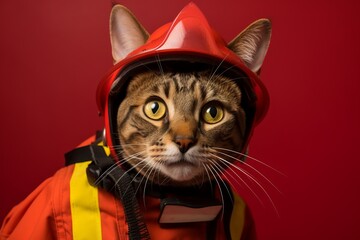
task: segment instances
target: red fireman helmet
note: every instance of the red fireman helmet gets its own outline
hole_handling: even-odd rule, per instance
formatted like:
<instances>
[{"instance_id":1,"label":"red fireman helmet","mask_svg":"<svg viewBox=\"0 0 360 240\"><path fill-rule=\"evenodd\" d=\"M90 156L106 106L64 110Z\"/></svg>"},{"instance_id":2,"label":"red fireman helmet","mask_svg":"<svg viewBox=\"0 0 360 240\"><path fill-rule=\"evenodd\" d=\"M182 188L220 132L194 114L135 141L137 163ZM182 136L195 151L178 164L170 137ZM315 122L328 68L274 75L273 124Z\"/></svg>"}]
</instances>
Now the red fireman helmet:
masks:
<instances>
[{"instance_id":1,"label":"red fireman helmet","mask_svg":"<svg viewBox=\"0 0 360 240\"><path fill-rule=\"evenodd\" d=\"M237 83L242 91L242 106L246 113L247 118L246 127L247 125L245 143L243 147L243 152L245 152L255 126L261 121L266 114L269 106L269 94L257 75L249 69L239 57L227 47L227 45L220 35L211 28L205 17L195 4L190 3L180 12L173 22L167 24L161 27L151 34L146 43L127 55L125 58L118 62L98 85L96 97L100 115L104 116L105 124L105 137L106 145L111 146L118 144L117 139L113 136L117 136L117 128L116 123L117 109L124 98L126 93L126 87L129 79L135 74L150 68L149 66L173 68L181 71L185 68L199 69L206 67L213 69L218 73L237 79ZM112 151L112 155L116 157L116 153Z\"/></svg>"}]
</instances>

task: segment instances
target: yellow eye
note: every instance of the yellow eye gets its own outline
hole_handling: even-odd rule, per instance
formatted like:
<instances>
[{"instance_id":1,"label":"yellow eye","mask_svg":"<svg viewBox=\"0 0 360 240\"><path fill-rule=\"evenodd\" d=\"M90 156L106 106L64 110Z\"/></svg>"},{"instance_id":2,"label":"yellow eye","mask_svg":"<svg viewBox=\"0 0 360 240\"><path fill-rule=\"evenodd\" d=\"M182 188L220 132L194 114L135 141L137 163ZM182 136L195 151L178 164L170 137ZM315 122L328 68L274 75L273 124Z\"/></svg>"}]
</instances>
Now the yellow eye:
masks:
<instances>
[{"instance_id":1,"label":"yellow eye","mask_svg":"<svg viewBox=\"0 0 360 240\"><path fill-rule=\"evenodd\" d=\"M224 113L223 109L220 105L216 104L212 103L214 104L209 104L204 107L202 112L202 116L204 121L209 124L214 124L219 122L223 119L224 115Z\"/></svg>"},{"instance_id":2,"label":"yellow eye","mask_svg":"<svg viewBox=\"0 0 360 240\"><path fill-rule=\"evenodd\" d=\"M148 102L145 105L143 110L146 116L153 120L159 120L165 116L166 112L166 108L165 104L161 101L157 100L152 100Z\"/></svg>"}]
</instances>

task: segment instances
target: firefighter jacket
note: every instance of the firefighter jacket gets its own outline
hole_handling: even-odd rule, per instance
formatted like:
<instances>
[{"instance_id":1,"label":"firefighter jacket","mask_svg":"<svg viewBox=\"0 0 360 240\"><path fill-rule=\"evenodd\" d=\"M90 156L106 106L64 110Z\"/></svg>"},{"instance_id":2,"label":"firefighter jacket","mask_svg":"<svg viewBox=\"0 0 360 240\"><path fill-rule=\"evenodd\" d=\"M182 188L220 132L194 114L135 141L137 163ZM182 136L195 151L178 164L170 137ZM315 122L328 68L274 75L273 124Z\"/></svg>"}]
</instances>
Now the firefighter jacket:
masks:
<instances>
[{"instance_id":1,"label":"firefighter jacket","mask_svg":"<svg viewBox=\"0 0 360 240\"><path fill-rule=\"evenodd\" d=\"M24 200L12 209L4 220L0 233L0 240L33 240L73 240L128 240L128 224L125 217L124 209L120 200L110 193L101 188L95 187L89 184L85 170L91 161L84 161L67 166L57 171L54 175L43 182ZM220 240L226 239L239 240L254 240L255 236L251 217L243 200L234 193L232 212L226 226L223 225L224 220L219 217L215 224L203 222L196 223L174 224L164 227L158 224L160 199L148 196L144 197L146 204L139 204L151 239L160 240L174 239L187 240L215 239ZM231 236L226 236L227 227Z\"/></svg>"}]
</instances>

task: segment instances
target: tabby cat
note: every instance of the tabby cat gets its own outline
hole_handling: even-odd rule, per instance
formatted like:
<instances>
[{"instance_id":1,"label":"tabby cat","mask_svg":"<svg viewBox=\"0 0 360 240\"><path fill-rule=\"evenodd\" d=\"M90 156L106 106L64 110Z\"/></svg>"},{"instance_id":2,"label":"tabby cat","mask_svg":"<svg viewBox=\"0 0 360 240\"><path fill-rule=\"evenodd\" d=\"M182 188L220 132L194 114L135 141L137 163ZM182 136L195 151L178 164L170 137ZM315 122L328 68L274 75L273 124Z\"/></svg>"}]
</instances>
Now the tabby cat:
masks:
<instances>
[{"instance_id":1,"label":"tabby cat","mask_svg":"<svg viewBox=\"0 0 360 240\"><path fill-rule=\"evenodd\" d=\"M151 41L160 40L154 32L146 44L149 35L130 11L123 6L115 5L111 14L110 29L112 52L115 63L120 62L108 76L99 85L97 98L101 114L105 116L105 139L91 138L76 149L66 154L66 166L55 173L10 212L0 230L0 239L151 239L235 239L256 239L250 212L241 198L226 184L225 180L241 181L240 175L231 179L226 179L224 172L238 167L237 161L241 161L255 120L259 120L261 111L253 111L261 101L254 101L256 95L249 82L249 75L255 88L261 86L255 84L256 75L260 70L269 44L271 32L270 22L264 19L256 21L229 43L228 50L222 41L219 46L233 62L204 51L201 59L196 55L179 56L178 51L176 58L167 58L156 51L155 61L149 62L145 51ZM202 38L203 27L208 26L201 13L194 4L190 4L177 16L182 16L196 28L193 36ZM137 201L137 193L143 193L143 202ZM245 69L237 56L244 62L249 69ZM198 44L192 54L202 47ZM240 65L238 69L231 69L236 64ZM207 33L213 34L211 27ZM253 180L249 173L248 178Z\"/></svg>"},{"instance_id":2,"label":"tabby cat","mask_svg":"<svg viewBox=\"0 0 360 240\"><path fill-rule=\"evenodd\" d=\"M190 69L164 70L160 59L156 68L150 69L132 78L127 88L126 96L118 108L117 125L117 132L121 148L119 152L126 163L130 165L146 179L158 184L181 186L201 184L205 181L215 178L220 179L221 172L236 161L243 147L246 128L246 117L245 112L241 105L242 93L235 80L222 75L214 69L203 69L194 71ZM123 59L127 54L145 43L149 35L130 11L124 7L118 6L113 9L110 23L112 50L115 63ZM269 44L271 32L271 25L268 19L262 19L255 22L229 43L228 47L239 56L253 72L259 72Z\"/></svg>"}]
</instances>

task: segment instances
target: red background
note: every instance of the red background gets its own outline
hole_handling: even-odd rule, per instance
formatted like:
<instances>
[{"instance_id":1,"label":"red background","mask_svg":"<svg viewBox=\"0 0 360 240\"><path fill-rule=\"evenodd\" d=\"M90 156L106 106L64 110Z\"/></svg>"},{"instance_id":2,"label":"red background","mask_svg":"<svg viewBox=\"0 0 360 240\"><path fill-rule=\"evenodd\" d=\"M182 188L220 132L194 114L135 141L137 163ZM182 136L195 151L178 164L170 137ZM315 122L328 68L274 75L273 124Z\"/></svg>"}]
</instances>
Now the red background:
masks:
<instances>
[{"instance_id":1,"label":"red background","mask_svg":"<svg viewBox=\"0 0 360 240\"><path fill-rule=\"evenodd\" d=\"M280 194L260 176L256 176L272 198L280 216L275 212L270 201L260 189L253 186L263 203L259 202L248 190L243 190L254 213L260 239L360 239L360 189L359 126L360 80L359 76L360 36L359 1L306 0L300 1L262 0L250 1L228 0L216 1L194 0L196 4L203 10L211 25L221 33L226 40L230 40L247 25L258 18L267 17L273 21L273 38L262 72L262 78L271 93L271 107L266 119L257 129L251 145L250 154L284 173L286 177L266 167L257 166L280 189ZM111 6L110 1L92 1L78 0L50 1L46 0L30 1L0 1L0 102L1 106L0 183L0 219L18 202L28 194L42 181L63 165L63 153L71 149L102 126L102 119L98 118L95 100L95 90L98 82L112 65L108 35L108 17ZM123 0L122 3L132 10L150 32L166 22L171 21L188 1L184 0L170 1L145 1Z\"/></svg>"}]
</instances>

